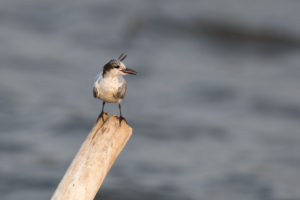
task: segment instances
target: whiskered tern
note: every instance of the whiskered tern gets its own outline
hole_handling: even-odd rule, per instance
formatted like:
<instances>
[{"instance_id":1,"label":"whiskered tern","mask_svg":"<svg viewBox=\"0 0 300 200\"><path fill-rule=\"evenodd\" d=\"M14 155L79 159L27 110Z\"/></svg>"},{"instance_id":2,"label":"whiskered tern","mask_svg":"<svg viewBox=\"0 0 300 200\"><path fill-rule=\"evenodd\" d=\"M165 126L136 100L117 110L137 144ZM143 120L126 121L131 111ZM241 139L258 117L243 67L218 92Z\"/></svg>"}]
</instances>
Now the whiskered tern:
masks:
<instances>
[{"instance_id":1,"label":"whiskered tern","mask_svg":"<svg viewBox=\"0 0 300 200\"><path fill-rule=\"evenodd\" d=\"M136 76L137 72L131 69L127 68L123 62L127 56L126 54L121 54L118 59L113 59L104 65L102 72L97 75L96 80L93 87L93 97L103 100L102 111L98 117L97 121L101 118L103 118L104 108L105 103L118 103L119 107L120 115L119 120L120 124L122 120L127 120L122 116L121 106L121 102L124 98L126 93L127 85L123 75L131 74Z\"/></svg>"}]
</instances>

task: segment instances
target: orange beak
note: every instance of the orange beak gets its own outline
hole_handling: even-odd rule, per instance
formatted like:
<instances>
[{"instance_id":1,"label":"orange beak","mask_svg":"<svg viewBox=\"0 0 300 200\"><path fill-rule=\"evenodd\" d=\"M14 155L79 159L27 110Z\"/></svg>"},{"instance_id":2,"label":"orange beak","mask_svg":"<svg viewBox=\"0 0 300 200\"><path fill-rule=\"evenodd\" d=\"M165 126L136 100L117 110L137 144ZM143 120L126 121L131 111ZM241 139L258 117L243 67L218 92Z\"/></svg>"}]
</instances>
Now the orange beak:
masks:
<instances>
[{"instance_id":1,"label":"orange beak","mask_svg":"<svg viewBox=\"0 0 300 200\"><path fill-rule=\"evenodd\" d=\"M137 74L137 72L131 69L127 68L120 71L124 72L123 73L135 75Z\"/></svg>"}]
</instances>

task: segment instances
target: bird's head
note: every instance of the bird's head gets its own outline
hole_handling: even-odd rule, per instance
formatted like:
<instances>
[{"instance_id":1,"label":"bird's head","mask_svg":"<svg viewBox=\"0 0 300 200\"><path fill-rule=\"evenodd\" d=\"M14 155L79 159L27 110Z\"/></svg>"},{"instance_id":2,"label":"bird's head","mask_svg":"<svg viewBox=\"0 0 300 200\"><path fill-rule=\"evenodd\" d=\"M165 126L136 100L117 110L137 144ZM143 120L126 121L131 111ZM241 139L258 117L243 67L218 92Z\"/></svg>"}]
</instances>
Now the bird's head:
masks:
<instances>
[{"instance_id":1,"label":"bird's head","mask_svg":"<svg viewBox=\"0 0 300 200\"><path fill-rule=\"evenodd\" d=\"M126 68L125 64L122 61L128 56L125 54L121 54L118 59L113 59L108 62L103 68L103 77L107 77L109 76L113 77L117 77L121 75L125 75L130 74L135 75L138 73L132 69Z\"/></svg>"}]
</instances>

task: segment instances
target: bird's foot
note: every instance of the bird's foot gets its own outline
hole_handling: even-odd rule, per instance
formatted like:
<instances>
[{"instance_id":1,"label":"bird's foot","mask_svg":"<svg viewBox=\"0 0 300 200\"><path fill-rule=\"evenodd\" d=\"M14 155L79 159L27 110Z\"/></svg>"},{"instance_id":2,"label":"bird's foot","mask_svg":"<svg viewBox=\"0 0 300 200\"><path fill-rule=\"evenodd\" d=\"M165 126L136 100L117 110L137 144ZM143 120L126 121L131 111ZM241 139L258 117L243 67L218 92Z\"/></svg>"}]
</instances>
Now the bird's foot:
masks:
<instances>
[{"instance_id":1,"label":"bird's foot","mask_svg":"<svg viewBox=\"0 0 300 200\"><path fill-rule=\"evenodd\" d=\"M104 122L104 112L102 111L99 115L96 121L96 124L100 119L101 117L103 122Z\"/></svg>"},{"instance_id":2,"label":"bird's foot","mask_svg":"<svg viewBox=\"0 0 300 200\"><path fill-rule=\"evenodd\" d=\"M119 124L121 127L121 123L123 119L127 124L127 120L121 115L119 118Z\"/></svg>"}]
</instances>

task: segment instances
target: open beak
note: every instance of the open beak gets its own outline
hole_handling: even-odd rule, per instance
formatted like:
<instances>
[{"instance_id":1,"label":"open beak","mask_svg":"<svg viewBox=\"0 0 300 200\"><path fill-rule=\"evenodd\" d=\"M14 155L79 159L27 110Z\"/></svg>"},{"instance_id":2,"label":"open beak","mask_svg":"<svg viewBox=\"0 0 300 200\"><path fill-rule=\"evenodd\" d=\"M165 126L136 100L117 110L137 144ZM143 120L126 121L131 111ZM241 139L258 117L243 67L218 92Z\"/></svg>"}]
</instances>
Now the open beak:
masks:
<instances>
[{"instance_id":1,"label":"open beak","mask_svg":"<svg viewBox=\"0 0 300 200\"><path fill-rule=\"evenodd\" d=\"M123 73L135 75L137 74L137 72L131 69L127 68L120 71L124 72Z\"/></svg>"}]
</instances>

